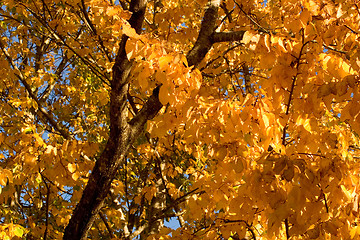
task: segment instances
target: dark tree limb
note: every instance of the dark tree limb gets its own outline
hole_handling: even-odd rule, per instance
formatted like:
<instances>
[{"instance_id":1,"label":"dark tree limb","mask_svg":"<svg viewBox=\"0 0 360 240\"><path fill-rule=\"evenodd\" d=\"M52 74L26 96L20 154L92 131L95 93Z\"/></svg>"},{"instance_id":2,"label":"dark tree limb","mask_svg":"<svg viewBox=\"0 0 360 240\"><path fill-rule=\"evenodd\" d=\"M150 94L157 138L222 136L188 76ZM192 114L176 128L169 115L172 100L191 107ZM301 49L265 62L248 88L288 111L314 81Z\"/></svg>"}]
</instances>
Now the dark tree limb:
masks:
<instances>
[{"instance_id":1,"label":"dark tree limb","mask_svg":"<svg viewBox=\"0 0 360 240\"><path fill-rule=\"evenodd\" d=\"M212 46L213 42L211 41L212 35L216 28L216 22L218 15L218 10L220 1L209 1L208 6L204 14L204 17L201 26L198 38L193 47L188 54L187 59L189 66L193 66L197 67L197 66L205 56Z\"/></svg>"},{"instance_id":2,"label":"dark tree limb","mask_svg":"<svg viewBox=\"0 0 360 240\"><path fill-rule=\"evenodd\" d=\"M104 201L110 190L111 183L115 177L118 167L126 160L126 156L132 144L143 130L145 122L155 116L162 106L158 99L158 87L154 90L153 94L134 118L128 124L126 107L127 103L127 96L129 85L129 76L133 63L129 61L126 55L125 47L128 37L124 35L120 43L113 68L113 74L111 83L110 100L110 136L103 152L97 161L91 174L87 185L84 190L82 197L75 210L64 233L63 239L70 240L75 240L86 239L89 231L96 217L103 205ZM131 0L130 9L132 16L129 21L131 27L135 29L138 34L140 34L147 2L146 0Z\"/></svg>"},{"instance_id":3,"label":"dark tree limb","mask_svg":"<svg viewBox=\"0 0 360 240\"><path fill-rule=\"evenodd\" d=\"M240 31L220 32L215 32L216 28L217 28L216 21L218 17L218 13L219 5L220 1L210 1L204 15L199 34L197 40L194 45L194 46L190 51L187 56L187 60L190 66L196 66L200 63L207 53L211 48L214 43L221 42L242 41L245 31L241 30Z\"/></svg>"},{"instance_id":4,"label":"dark tree limb","mask_svg":"<svg viewBox=\"0 0 360 240\"><path fill-rule=\"evenodd\" d=\"M241 41L243 38L243 36L246 31L241 31L241 30L239 31L221 32L214 32L211 37L211 39L212 43L223 42L237 41Z\"/></svg>"}]
</instances>

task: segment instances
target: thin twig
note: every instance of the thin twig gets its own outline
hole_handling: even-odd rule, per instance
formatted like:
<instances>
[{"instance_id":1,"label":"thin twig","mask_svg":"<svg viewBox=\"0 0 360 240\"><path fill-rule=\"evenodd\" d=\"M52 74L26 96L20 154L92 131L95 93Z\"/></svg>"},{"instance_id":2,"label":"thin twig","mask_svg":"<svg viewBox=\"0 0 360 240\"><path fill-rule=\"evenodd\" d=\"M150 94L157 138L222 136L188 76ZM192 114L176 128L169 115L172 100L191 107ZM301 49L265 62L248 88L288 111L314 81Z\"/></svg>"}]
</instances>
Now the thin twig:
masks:
<instances>
[{"instance_id":1,"label":"thin twig","mask_svg":"<svg viewBox=\"0 0 360 240\"><path fill-rule=\"evenodd\" d=\"M288 218L286 218L284 222L285 224L286 238L289 239L290 239L289 229L289 225Z\"/></svg>"},{"instance_id":2,"label":"thin twig","mask_svg":"<svg viewBox=\"0 0 360 240\"><path fill-rule=\"evenodd\" d=\"M46 207L45 216L45 228L44 235L43 239L46 240L47 238L48 229L49 221L49 203L50 193L51 189L46 182L42 174L41 175L41 171L39 171L41 178L42 176L42 181L43 181L47 190L46 202L45 209Z\"/></svg>"},{"instance_id":3,"label":"thin twig","mask_svg":"<svg viewBox=\"0 0 360 240\"><path fill-rule=\"evenodd\" d=\"M102 220L104 223L108 231L111 238L114 238L115 237L113 233L113 231L109 224L108 223L106 218L102 212L100 211L99 210L99 215Z\"/></svg>"},{"instance_id":4,"label":"thin twig","mask_svg":"<svg viewBox=\"0 0 360 240\"><path fill-rule=\"evenodd\" d=\"M328 46L325 44L323 44L323 48L324 47L329 50L344 54L347 54L347 52L340 50L337 49L330 46Z\"/></svg>"},{"instance_id":5,"label":"thin twig","mask_svg":"<svg viewBox=\"0 0 360 240\"><path fill-rule=\"evenodd\" d=\"M292 99L294 91L295 83L299 74L300 59L301 59L303 53L304 47L311 41L304 42L300 50L299 55L296 59L296 66L297 72L295 76L293 76L292 81L293 79L292 83L289 96L288 102L286 108L286 115L289 115L289 112ZM286 124L283 129L282 142L282 143L285 147L286 143L286 133L287 127L288 125Z\"/></svg>"},{"instance_id":6,"label":"thin twig","mask_svg":"<svg viewBox=\"0 0 360 240\"><path fill-rule=\"evenodd\" d=\"M85 58L79 55L75 49L68 45L64 39L63 38L63 37L58 34L37 14L32 10L27 7L26 5L22 4L22 6L26 8L30 13L34 15L34 16L42 25L42 26L46 28L55 39L56 40L66 47L74 54L85 64L86 64L95 75L98 76L101 81L105 84L109 86L111 85L106 81L108 80L107 76L102 73L95 66L91 65L96 63L91 63L90 59Z\"/></svg>"},{"instance_id":7,"label":"thin twig","mask_svg":"<svg viewBox=\"0 0 360 240\"><path fill-rule=\"evenodd\" d=\"M269 30L266 29L259 24L251 17L243 10L241 5L234 0L234 2L244 14L251 22L264 31L264 32L269 33Z\"/></svg>"},{"instance_id":8,"label":"thin twig","mask_svg":"<svg viewBox=\"0 0 360 240\"><path fill-rule=\"evenodd\" d=\"M109 53L107 49L104 45L104 43L100 35L97 34L97 31L94 25L90 19L86 10L86 8L84 0L81 0L82 7L81 8L82 12L89 27L92 31L98 38L98 40L100 44L102 50L107 58L109 62L112 62L112 58L111 58Z\"/></svg>"}]
</instances>

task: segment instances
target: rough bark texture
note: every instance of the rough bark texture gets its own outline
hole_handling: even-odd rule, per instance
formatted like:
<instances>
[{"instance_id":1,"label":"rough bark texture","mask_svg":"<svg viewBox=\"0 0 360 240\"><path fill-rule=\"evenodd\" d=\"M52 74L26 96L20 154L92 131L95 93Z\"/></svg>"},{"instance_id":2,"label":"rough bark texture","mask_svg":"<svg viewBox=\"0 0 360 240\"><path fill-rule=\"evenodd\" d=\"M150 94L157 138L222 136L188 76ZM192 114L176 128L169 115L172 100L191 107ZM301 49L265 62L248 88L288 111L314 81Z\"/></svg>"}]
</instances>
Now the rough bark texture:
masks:
<instances>
[{"instance_id":1,"label":"rough bark texture","mask_svg":"<svg viewBox=\"0 0 360 240\"><path fill-rule=\"evenodd\" d=\"M128 37L123 35L113 68L113 76L111 85L110 100L110 136L104 151L97 162L90 176L88 183L68 225L65 230L63 239L72 240L86 239L88 232L101 208L104 201L109 191L119 165L125 160L127 153L131 145L143 130L145 122L155 116L157 112L161 109L162 105L158 99L159 88L154 89L153 94L149 99L140 112L128 123L126 112L127 94L129 85L128 81L128 77L131 71L132 64L127 58L125 50L125 45ZM133 14L129 21L132 27L140 34L146 8L146 0L133 0L130 6L130 10Z\"/></svg>"},{"instance_id":2,"label":"rough bark texture","mask_svg":"<svg viewBox=\"0 0 360 240\"><path fill-rule=\"evenodd\" d=\"M162 106L158 98L160 86L154 89L152 95L145 104L136 116L129 122L126 114L127 96L129 85L129 81L128 77L131 71L132 66L132 62L127 59L125 48L128 37L123 35L113 68L113 77L111 85L110 100L110 136L104 151L96 163L85 188L81 199L76 208L64 233L63 239L68 240L75 240L86 239L89 231L109 192L111 184L116 174L118 167L126 160L126 156L131 145L141 133L147 120L151 119L158 113ZM188 53L187 58L189 66L197 66L205 56L215 42L238 40L242 40L243 32L223 33L215 33L219 2L209 1L209 4L205 12L198 38L192 50ZM132 16L129 22L139 35L140 34L146 8L147 0L131 0L130 9ZM154 225L150 226L143 226L139 234L143 231L150 233L155 232ZM160 211L165 203L157 202L154 211ZM157 223L156 226L161 226L161 223Z\"/></svg>"},{"instance_id":3,"label":"rough bark texture","mask_svg":"<svg viewBox=\"0 0 360 240\"><path fill-rule=\"evenodd\" d=\"M212 37L211 37L214 32L216 28L216 22L218 14L218 10L219 4L212 3L212 1L209 1L209 4L205 12L203 20L201 26L198 38L193 47L187 55L187 59L189 66L193 66L197 67L197 66L205 56L207 52L211 49L213 42L211 41Z\"/></svg>"}]
</instances>

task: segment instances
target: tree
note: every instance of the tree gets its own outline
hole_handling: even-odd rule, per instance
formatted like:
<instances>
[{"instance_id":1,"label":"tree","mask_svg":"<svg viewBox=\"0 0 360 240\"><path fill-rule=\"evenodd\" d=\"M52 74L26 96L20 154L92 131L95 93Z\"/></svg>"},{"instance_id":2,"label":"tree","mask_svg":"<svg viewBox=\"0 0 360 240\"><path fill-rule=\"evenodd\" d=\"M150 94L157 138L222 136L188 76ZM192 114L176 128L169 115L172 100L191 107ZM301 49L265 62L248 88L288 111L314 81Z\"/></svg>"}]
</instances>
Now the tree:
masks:
<instances>
[{"instance_id":1,"label":"tree","mask_svg":"<svg viewBox=\"0 0 360 240\"><path fill-rule=\"evenodd\" d=\"M355 239L359 237L359 168L360 100L359 81L360 59L360 3L354 0L322 1L314 0L254 1L222 0L179 1L143 0L114 1L110 0L36 1L3 0L0 12L1 113L0 118L0 213L0 235L2 239L161 239L291 239ZM179 222L180 228L170 229L163 224L169 219Z\"/></svg>"}]
</instances>

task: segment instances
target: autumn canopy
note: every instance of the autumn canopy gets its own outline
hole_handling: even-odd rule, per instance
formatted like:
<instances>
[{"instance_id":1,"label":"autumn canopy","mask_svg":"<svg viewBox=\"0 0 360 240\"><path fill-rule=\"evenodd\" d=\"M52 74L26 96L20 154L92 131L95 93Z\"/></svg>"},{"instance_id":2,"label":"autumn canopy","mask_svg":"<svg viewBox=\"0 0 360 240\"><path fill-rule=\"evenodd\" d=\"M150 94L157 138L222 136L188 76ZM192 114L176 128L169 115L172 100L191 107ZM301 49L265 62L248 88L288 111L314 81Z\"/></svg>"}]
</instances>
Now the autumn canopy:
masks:
<instances>
[{"instance_id":1,"label":"autumn canopy","mask_svg":"<svg viewBox=\"0 0 360 240\"><path fill-rule=\"evenodd\" d=\"M280 1L232 0L17 0L0 0L0 239L63 239L67 240L106 239L355 239L360 238L359 195L360 163L360 2L356 0L284 0Z\"/></svg>"}]
</instances>

